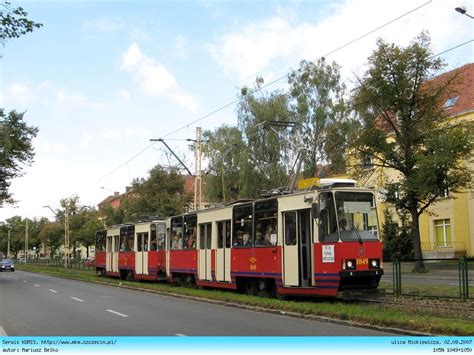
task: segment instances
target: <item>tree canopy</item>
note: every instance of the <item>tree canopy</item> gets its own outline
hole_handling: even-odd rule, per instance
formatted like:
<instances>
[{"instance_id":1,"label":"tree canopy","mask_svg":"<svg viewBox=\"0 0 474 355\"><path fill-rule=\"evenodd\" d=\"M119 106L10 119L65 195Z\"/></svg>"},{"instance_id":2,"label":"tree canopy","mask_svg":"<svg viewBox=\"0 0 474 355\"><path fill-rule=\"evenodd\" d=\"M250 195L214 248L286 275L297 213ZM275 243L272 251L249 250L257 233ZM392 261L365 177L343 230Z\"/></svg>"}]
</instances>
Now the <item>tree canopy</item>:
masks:
<instances>
[{"instance_id":1,"label":"tree canopy","mask_svg":"<svg viewBox=\"0 0 474 355\"><path fill-rule=\"evenodd\" d=\"M453 193L467 187L471 180L471 172L466 164L473 148L473 131L466 121L450 119L447 112L443 107L444 102L454 94L456 85L459 81L459 75L453 75L445 80L431 80L444 66L443 61L433 55L430 49L430 39L428 34L422 33L409 45L405 48L379 40L377 44L377 48L369 58L368 69L358 83L352 102L362 129L350 140L352 151L357 153L359 161L365 157L371 157L373 167L388 168L397 172L398 178L386 178L387 201L411 215L415 258L419 260L415 266L420 271L423 267L419 229L419 216L434 202L448 192Z\"/></svg>"},{"instance_id":2,"label":"tree canopy","mask_svg":"<svg viewBox=\"0 0 474 355\"><path fill-rule=\"evenodd\" d=\"M38 128L30 126L24 121L24 113L19 113L12 111L6 114L4 110L0 108L0 207L5 203L13 203L14 200L9 189L13 179L23 175L22 167L30 165L33 161L34 155L34 149L32 143L32 139L37 136Z\"/></svg>"},{"instance_id":3,"label":"tree canopy","mask_svg":"<svg viewBox=\"0 0 474 355\"><path fill-rule=\"evenodd\" d=\"M32 144L32 139L38 134L38 128L26 124L24 120L24 113L19 113L13 110L7 114L3 108L0 108L0 207L6 203L15 203L9 189L12 180L22 175L22 168L33 163L34 151ZM35 28L39 28L43 25L27 18L28 13L22 7L12 8L10 2L4 2L0 7L0 44L5 45L8 40L12 38L17 38L27 33L32 32Z\"/></svg>"},{"instance_id":4,"label":"tree canopy","mask_svg":"<svg viewBox=\"0 0 474 355\"><path fill-rule=\"evenodd\" d=\"M41 23L37 23L27 18L28 14L22 7L13 8L9 2L5 2L2 4L0 4L0 42L4 45L9 39L14 38L18 38L21 36L31 32L35 29L39 28L43 26Z\"/></svg>"}]
</instances>

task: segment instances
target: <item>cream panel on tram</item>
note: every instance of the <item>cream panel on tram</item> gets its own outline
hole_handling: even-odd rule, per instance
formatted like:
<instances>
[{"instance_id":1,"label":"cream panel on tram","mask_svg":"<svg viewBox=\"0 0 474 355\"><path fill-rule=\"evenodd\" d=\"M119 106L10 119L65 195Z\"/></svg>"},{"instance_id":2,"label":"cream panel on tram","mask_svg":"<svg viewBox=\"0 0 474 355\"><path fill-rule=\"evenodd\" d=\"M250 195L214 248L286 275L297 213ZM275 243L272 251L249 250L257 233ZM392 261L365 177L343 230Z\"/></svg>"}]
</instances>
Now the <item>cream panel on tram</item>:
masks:
<instances>
[{"instance_id":1,"label":"cream panel on tram","mask_svg":"<svg viewBox=\"0 0 474 355\"><path fill-rule=\"evenodd\" d=\"M134 245L135 255L135 270L136 274L142 274L147 275L149 274L148 267L148 247L150 244L150 222L140 223L135 225Z\"/></svg>"},{"instance_id":2,"label":"cream panel on tram","mask_svg":"<svg viewBox=\"0 0 474 355\"><path fill-rule=\"evenodd\" d=\"M205 229L198 227L200 233L204 230L207 230L211 225L212 231L209 246L209 238L202 238L200 234L199 243L199 259L198 278L201 280L212 280L212 250L215 250L215 276L217 281L224 282L231 282L230 272L231 254L229 241L228 247L225 242L224 227L228 225L227 229L229 234L228 238L230 238L230 229L232 214L232 207L224 207L222 208L216 208L198 212L198 226L206 225ZM221 236L218 244L219 232Z\"/></svg>"},{"instance_id":3,"label":"cream panel on tram","mask_svg":"<svg viewBox=\"0 0 474 355\"><path fill-rule=\"evenodd\" d=\"M312 207L312 203L317 201L317 193L313 191L311 192L299 193L292 195L282 196L278 198L279 220L278 235L283 237L278 239L278 244L282 246L283 255L282 259L283 281L284 286L299 286L300 278L300 261L299 257L300 243L300 227L299 222L302 211L306 211ZM314 284L314 268L311 266L311 283ZM314 253L313 248L311 248L311 265L313 265L312 260L314 260Z\"/></svg>"},{"instance_id":4,"label":"cream panel on tram","mask_svg":"<svg viewBox=\"0 0 474 355\"><path fill-rule=\"evenodd\" d=\"M106 271L113 272L118 272L118 253L120 246L119 240L120 238L120 227L115 227L117 228L112 228L107 230L106 248Z\"/></svg>"}]
</instances>

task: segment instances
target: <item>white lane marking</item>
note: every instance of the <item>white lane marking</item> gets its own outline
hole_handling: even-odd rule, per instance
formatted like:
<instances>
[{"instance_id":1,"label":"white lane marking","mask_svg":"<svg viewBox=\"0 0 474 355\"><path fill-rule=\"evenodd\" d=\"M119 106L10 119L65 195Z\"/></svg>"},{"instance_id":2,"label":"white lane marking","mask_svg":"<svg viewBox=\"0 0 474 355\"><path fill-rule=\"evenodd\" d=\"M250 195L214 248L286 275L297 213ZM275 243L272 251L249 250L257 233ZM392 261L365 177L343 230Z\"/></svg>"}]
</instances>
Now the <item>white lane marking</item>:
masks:
<instances>
[{"instance_id":1,"label":"white lane marking","mask_svg":"<svg viewBox=\"0 0 474 355\"><path fill-rule=\"evenodd\" d=\"M15 281L16 280L20 279L18 277L14 277Z\"/></svg>"},{"instance_id":2,"label":"white lane marking","mask_svg":"<svg viewBox=\"0 0 474 355\"><path fill-rule=\"evenodd\" d=\"M53 293L58 293L58 291L51 289L48 290Z\"/></svg>"},{"instance_id":3,"label":"white lane marking","mask_svg":"<svg viewBox=\"0 0 474 355\"><path fill-rule=\"evenodd\" d=\"M38 284L34 284L35 287L40 287L40 285Z\"/></svg>"},{"instance_id":4,"label":"white lane marking","mask_svg":"<svg viewBox=\"0 0 474 355\"><path fill-rule=\"evenodd\" d=\"M70 298L79 302L84 302L84 300L74 297L70 297Z\"/></svg>"},{"instance_id":5,"label":"white lane marking","mask_svg":"<svg viewBox=\"0 0 474 355\"><path fill-rule=\"evenodd\" d=\"M113 310L108 309L107 312L109 312L116 315L123 317L128 317L128 315L117 312Z\"/></svg>"},{"instance_id":6,"label":"white lane marking","mask_svg":"<svg viewBox=\"0 0 474 355\"><path fill-rule=\"evenodd\" d=\"M30 281L26 280L23 280L24 283L28 283Z\"/></svg>"},{"instance_id":7,"label":"white lane marking","mask_svg":"<svg viewBox=\"0 0 474 355\"><path fill-rule=\"evenodd\" d=\"M176 333L175 336L182 337L186 337L188 336L180 333Z\"/></svg>"},{"instance_id":8,"label":"white lane marking","mask_svg":"<svg viewBox=\"0 0 474 355\"><path fill-rule=\"evenodd\" d=\"M8 336L4 329L2 329L4 328L0 326L0 336Z\"/></svg>"}]
</instances>

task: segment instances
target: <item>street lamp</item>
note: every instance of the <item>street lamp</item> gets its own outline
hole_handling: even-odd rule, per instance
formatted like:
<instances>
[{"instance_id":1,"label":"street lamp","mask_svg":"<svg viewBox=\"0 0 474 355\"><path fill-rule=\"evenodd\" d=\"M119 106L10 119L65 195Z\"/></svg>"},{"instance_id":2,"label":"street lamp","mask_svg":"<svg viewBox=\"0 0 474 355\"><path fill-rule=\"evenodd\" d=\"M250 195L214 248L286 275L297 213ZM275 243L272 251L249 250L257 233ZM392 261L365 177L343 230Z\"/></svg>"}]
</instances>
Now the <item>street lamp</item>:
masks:
<instances>
[{"instance_id":1,"label":"street lamp","mask_svg":"<svg viewBox=\"0 0 474 355\"><path fill-rule=\"evenodd\" d=\"M65 225L64 232L64 252L65 262L64 264L65 268L68 268L69 256L69 217L68 204L66 201L65 207L64 224ZM45 205L47 206L41 206L44 208L48 208L53 212L56 217L59 217L58 213L52 209L49 205Z\"/></svg>"},{"instance_id":2,"label":"street lamp","mask_svg":"<svg viewBox=\"0 0 474 355\"><path fill-rule=\"evenodd\" d=\"M459 12L460 14L468 16L469 18L474 19L474 16L469 15L467 12L467 10L465 6L459 6L455 8L455 11Z\"/></svg>"}]
</instances>

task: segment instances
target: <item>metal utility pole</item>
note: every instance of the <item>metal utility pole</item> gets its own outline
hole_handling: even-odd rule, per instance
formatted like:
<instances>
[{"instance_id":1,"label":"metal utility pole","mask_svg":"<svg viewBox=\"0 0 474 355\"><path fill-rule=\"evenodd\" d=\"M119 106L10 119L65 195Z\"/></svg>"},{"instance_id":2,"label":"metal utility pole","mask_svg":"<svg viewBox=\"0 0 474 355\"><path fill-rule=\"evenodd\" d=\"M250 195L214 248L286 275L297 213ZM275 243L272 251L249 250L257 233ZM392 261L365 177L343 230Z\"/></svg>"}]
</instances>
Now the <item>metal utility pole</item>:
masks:
<instances>
[{"instance_id":1,"label":"metal utility pole","mask_svg":"<svg viewBox=\"0 0 474 355\"><path fill-rule=\"evenodd\" d=\"M25 264L28 260L28 219L26 219L25 236Z\"/></svg>"},{"instance_id":2,"label":"metal utility pole","mask_svg":"<svg viewBox=\"0 0 474 355\"><path fill-rule=\"evenodd\" d=\"M8 225L8 230L7 245L7 258L11 257L10 256L10 243L11 237L10 232L10 228Z\"/></svg>"},{"instance_id":3,"label":"metal utility pole","mask_svg":"<svg viewBox=\"0 0 474 355\"><path fill-rule=\"evenodd\" d=\"M64 251L65 255L65 268L68 268L69 260L69 208L68 203L66 200L65 207L65 247Z\"/></svg>"},{"instance_id":4,"label":"metal utility pole","mask_svg":"<svg viewBox=\"0 0 474 355\"><path fill-rule=\"evenodd\" d=\"M201 134L202 132L201 127L196 127L196 135L195 158L195 164L196 168L194 188L194 210L197 210L201 208L202 198L202 190L201 167L202 150L201 143Z\"/></svg>"}]
</instances>

